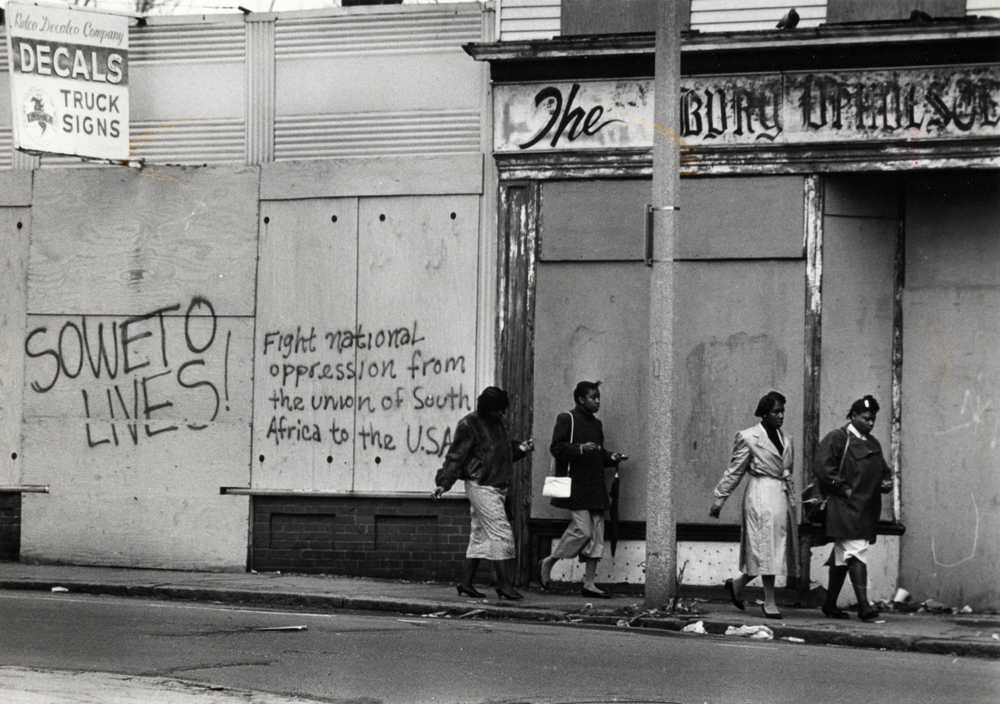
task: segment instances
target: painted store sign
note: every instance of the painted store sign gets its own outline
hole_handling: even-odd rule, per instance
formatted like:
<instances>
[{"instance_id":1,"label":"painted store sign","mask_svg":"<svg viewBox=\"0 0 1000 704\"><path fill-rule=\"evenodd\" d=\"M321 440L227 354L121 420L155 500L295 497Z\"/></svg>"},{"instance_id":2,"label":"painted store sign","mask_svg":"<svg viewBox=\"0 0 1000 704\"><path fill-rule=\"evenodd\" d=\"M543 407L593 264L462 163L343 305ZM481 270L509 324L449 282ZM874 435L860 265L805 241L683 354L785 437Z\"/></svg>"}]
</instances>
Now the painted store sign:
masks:
<instances>
[{"instance_id":1,"label":"painted store sign","mask_svg":"<svg viewBox=\"0 0 1000 704\"><path fill-rule=\"evenodd\" d=\"M1000 136L1000 65L861 71L809 72L683 78L678 138L688 147L759 144L802 144L886 140L896 141ZM651 147L656 126L653 109L653 79L628 80L497 86L495 90L495 152Z\"/></svg>"},{"instance_id":2,"label":"painted store sign","mask_svg":"<svg viewBox=\"0 0 1000 704\"><path fill-rule=\"evenodd\" d=\"M63 154L102 159L125 160L129 154L128 28L127 17L10 2L6 10L13 126L15 146L26 151Z\"/></svg>"}]
</instances>

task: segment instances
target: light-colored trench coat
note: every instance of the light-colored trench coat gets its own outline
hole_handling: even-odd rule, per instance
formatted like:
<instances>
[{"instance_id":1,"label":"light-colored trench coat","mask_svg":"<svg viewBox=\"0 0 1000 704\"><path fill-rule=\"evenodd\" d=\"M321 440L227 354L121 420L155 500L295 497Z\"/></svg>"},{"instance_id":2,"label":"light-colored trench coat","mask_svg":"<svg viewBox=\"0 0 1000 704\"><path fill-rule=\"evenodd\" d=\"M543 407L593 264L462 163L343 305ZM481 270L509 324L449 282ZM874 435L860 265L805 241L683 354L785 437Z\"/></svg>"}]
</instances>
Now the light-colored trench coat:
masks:
<instances>
[{"instance_id":1,"label":"light-colored trench coat","mask_svg":"<svg viewBox=\"0 0 1000 704\"><path fill-rule=\"evenodd\" d=\"M797 544L795 523L791 499L794 495L792 475L793 463L792 439L778 430L785 451L781 454L768 437L762 424L737 432L730 463L714 491L715 497L725 499L733 493L745 474L749 477L743 499L740 562L740 571L752 575L782 575L793 576L797 574Z\"/></svg>"}]
</instances>

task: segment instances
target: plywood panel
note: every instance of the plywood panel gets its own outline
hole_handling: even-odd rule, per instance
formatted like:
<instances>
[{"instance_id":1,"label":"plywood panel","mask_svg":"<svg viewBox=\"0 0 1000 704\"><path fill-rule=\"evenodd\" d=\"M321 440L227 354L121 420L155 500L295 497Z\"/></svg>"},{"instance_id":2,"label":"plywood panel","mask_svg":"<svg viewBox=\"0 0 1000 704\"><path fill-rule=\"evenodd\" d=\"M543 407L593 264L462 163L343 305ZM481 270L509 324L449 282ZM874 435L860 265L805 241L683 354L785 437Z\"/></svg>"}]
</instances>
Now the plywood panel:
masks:
<instances>
[{"instance_id":1,"label":"plywood panel","mask_svg":"<svg viewBox=\"0 0 1000 704\"><path fill-rule=\"evenodd\" d=\"M353 370L355 350L351 344L356 327L357 265L357 199L346 198L264 203L262 208L255 380L254 467L253 483L256 488L303 490L344 491L351 489L354 458L354 405L357 400Z\"/></svg>"},{"instance_id":2,"label":"plywood panel","mask_svg":"<svg viewBox=\"0 0 1000 704\"><path fill-rule=\"evenodd\" d=\"M477 196L430 196L361 199L359 211L358 296L358 324L370 331L391 331L382 346L357 352L358 367L365 373L358 383L358 395L370 400L358 406L355 448L356 462L354 489L361 491L416 491L433 489L434 472L441 464L445 446L456 421L474 408L477 391L474 387L476 351L479 225ZM393 343L389 335L399 333Z\"/></svg>"},{"instance_id":3,"label":"plywood panel","mask_svg":"<svg viewBox=\"0 0 1000 704\"><path fill-rule=\"evenodd\" d=\"M679 223L675 255L679 258L797 258L803 256L803 228L804 188L802 176L778 177L739 177L683 179L681 183Z\"/></svg>"},{"instance_id":4,"label":"plywood panel","mask_svg":"<svg viewBox=\"0 0 1000 704\"><path fill-rule=\"evenodd\" d=\"M155 167L139 170L120 168L69 170L41 170L34 175L33 232L30 254L28 310L35 314L139 315L165 304L187 299L193 290L211 301L217 315L252 315L257 223L257 169Z\"/></svg>"},{"instance_id":5,"label":"plywood panel","mask_svg":"<svg viewBox=\"0 0 1000 704\"><path fill-rule=\"evenodd\" d=\"M29 206L31 202L32 176L31 171L0 171L0 206Z\"/></svg>"},{"instance_id":6,"label":"plywood panel","mask_svg":"<svg viewBox=\"0 0 1000 704\"><path fill-rule=\"evenodd\" d=\"M251 364L253 323L251 319L213 317L202 303L188 316L153 317L124 326L123 318L30 316L25 377L23 482L50 485L50 494L24 500L22 530L22 558L144 567L235 569L245 565L247 500L220 495L219 487L249 485ZM106 341L105 356L99 353L98 334ZM85 326L90 346L78 344ZM56 373L56 363L67 368Z\"/></svg>"},{"instance_id":7,"label":"plywood panel","mask_svg":"<svg viewBox=\"0 0 1000 704\"><path fill-rule=\"evenodd\" d=\"M913 178L908 181L906 202L908 243L906 255L907 289L931 287L1000 286L1000 176L995 172L956 174L947 179L936 177Z\"/></svg>"},{"instance_id":8,"label":"plywood panel","mask_svg":"<svg viewBox=\"0 0 1000 704\"><path fill-rule=\"evenodd\" d=\"M968 605L977 611L994 606L1000 597L996 576L1000 570L1000 547L995 539L1000 532L1000 516L995 508L1000 501L1000 357L1000 327L996 323L1000 309L1000 290L996 286L907 290L904 297L905 345L902 398L902 494L903 516L907 531L902 537L903 557L900 582L915 594L932 594L946 603ZM970 259L969 252L954 252L959 259Z\"/></svg>"},{"instance_id":9,"label":"plywood panel","mask_svg":"<svg viewBox=\"0 0 1000 704\"><path fill-rule=\"evenodd\" d=\"M384 195L479 194L483 189L483 156L479 154L461 156L387 157L359 159L336 159L265 164L262 168L261 181L261 198L270 200L343 196Z\"/></svg>"},{"instance_id":10,"label":"plywood panel","mask_svg":"<svg viewBox=\"0 0 1000 704\"><path fill-rule=\"evenodd\" d=\"M0 208L0 485L16 485L20 480L22 401L24 362L23 346L24 342L28 245L31 229L30 210L26 208Z\"/></svg>"},{"instance_id":11,"label":"plywood panel","mask_svg":"<svg viewBox=\"0 0 1000 704\"><path fill-rule=\"evenodd\" d=\"M893 321L894 258L897 227L896 218L828 217L824 219L823 267L823 299L820 407L820 436L846 422L846 413L854 400L870 393L878 399L881 407L874 431L888 452L891 414L891 352ZM880 192L887 204L895 204L895 191L891 186Z\"/></svg>"},{"instance_id":12,"label":"plywood panel","mask_svg":"<svg viewBox=\"0 0 1000 704\"><path fill-rule=\"evenodd\" d=\"M801 477L803 360L804 350L804 262L746 261L718 263L685 263L677 266L675 310L684 311L683 320L697 321L696 325L675 326L674 334L677 435L678 439L674 502L679 522L705 523L713 489L727 466L735 433L760 421L752 415L760 396L774 388L788 398L784 430L792 437L795 448L796 478ZM728 502L721 517L725 523L739 522L739 500L736 496Z\"/></svg>"},{"instance_id":13,"label":"plywood panel","mask_svg":"<svg viewBox=\"0 0 1000 704\"><path fill-rule=\"evenodd\" d=\"M549 450L556 415L573 407L572 391L578 380L602 381L602 405L599 415L603 423L608 448L628 454L631 458L622 465L620 515L623 520L644 520L646 472L643 392L647 376L644 340L648 339L649 276L643 263L609 263L542 263L537 272L534 372L534 436L537 448L533 463L532 516L563 517L566 512L551 508L548 499L541 496L542 477L549 473L551 458Z\"/></svg>"},{"instance_id":14,"label":"plywood panel","mask_svg":"<svg viewBox=\"0 0 1000 704\"><path fill-rule=\"evenodd\" d=\"M647 180L589 180L585 181L552 181L542 183L541 216L543 231L540 241L540 259L549 261L564 260L641 260L645 255L645 205L651 201L651 183Z\"/></svg>"}]
</instances>

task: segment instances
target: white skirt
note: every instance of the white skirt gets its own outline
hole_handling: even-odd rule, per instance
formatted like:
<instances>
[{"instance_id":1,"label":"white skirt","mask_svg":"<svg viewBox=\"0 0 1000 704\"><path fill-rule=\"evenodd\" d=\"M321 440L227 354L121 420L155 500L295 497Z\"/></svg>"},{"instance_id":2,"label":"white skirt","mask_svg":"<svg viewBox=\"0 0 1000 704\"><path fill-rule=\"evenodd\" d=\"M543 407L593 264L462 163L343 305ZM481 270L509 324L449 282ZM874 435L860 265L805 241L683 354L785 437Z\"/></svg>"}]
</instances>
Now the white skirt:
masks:
<instances>
[{"instance_id":1,"label":"white skirt","mask_svg":"<svg viewBox=\"0 0 1000 704\"><path fill-rule=\"evenodd\" d=\"M466 554L466 558L494 560L505 560L514 558L516 553L513 533L504 506L506 491L491 486L482 486L471 480L465 481L466 494L470 502L470 521L471 527L469 543Z\"/></svg>"}]
</instances>

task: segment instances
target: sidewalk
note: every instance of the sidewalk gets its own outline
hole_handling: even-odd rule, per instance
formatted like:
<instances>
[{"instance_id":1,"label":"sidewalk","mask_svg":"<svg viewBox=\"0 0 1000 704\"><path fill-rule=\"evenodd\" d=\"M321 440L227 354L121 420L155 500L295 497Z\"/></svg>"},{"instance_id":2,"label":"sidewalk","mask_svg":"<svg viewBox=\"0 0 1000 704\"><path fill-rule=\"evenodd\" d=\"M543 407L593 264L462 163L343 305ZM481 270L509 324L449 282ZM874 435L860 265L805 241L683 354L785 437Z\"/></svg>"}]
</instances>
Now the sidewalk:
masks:
<instances>
[{"instance_id":1,"label":"sidewalk","mask_svg":"<svg viewBox=\"0 0 1000 704\"><path fill-rule=\"evenodd\" d=\"M475 599L458 596L453 585L331 576L272 573L216 573L12 563L0 561L0 589L49 590L60 586L69 592L217 602L244 605L325 609L369 610L431 615L441 618L491 618L573 623L622 628L649 628L676 631L700 621L709 635L720 636L730 627L766 625L776 638L802 642L1000 659L1000 616L987 614L884 613L876 622L826 619L817 609L782 608L784 620L765 619L752 602L754 591L749 589L747 612L738 611L719 593L717 601L683 600L698 612L670 614L646 610L639 595L620 595L608 600L584 598L567 584L565 591L543 592L536 589L523 590L526 599L518 602L500 601L482 584L479 588L491 598Z\"/></svg>"}]
</instances>

